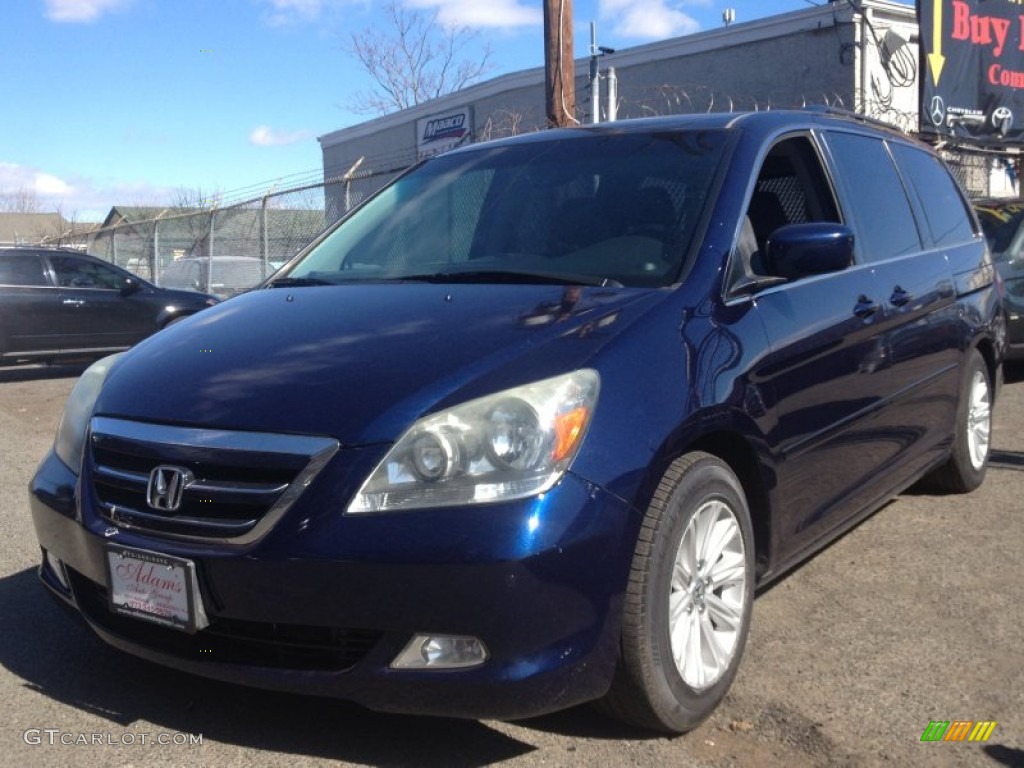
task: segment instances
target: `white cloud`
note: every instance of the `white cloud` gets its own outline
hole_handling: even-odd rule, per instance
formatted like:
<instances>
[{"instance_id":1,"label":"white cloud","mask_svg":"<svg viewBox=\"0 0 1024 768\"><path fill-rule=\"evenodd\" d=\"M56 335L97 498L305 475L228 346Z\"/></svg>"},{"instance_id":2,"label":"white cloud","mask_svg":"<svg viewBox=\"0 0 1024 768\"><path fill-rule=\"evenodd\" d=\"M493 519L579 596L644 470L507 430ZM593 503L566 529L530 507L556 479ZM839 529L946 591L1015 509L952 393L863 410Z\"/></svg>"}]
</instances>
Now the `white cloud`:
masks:
<instances>
[{"instance_id":1,"label":"white cloud","mask_svg":"<svg viewBox=\"0 0 1024 768\"><path fill-rule=\"evenodd\" d=\"M11 163L0 162L0 190L12 190L23 189L33 192L38 196L45 199L65 196L74 192L74 188L64 180L52 175L27 166Z\"/></svg>"},{"instance_id":2,"label":"white cloud","mask_svg":"<svg viewBox=\"0 0 1024 768\"><path fill-rule=\"evenodd\" d=\"M405 4L410 8L436 10L438 14L438 22L449 27L490 28L509 28L540 25L543 21L540 3L532 3L526 4L521 0L406 0Z\"/></svg>"},{"instance_id":3,"label":"white cloud","mask_svg":"<svg viewBox=\"0 0 1024 768\"><path fill-rule=\"evenodd\" d=\"M105 13L120 10L130 5L133 0L45 0L46 16L52 21L64 23L88 23L96 20Z\"/></svg>"},{"instance_id":4,"label":"white cloud","mask_svg":"<svg viewBox=\"0 0 1024 768\"><path fill-rule=\"evenodd\" d=\"M130 182L105 180L99 181L89 178L63 179L53 174L28 166L0 161L0 193L24 189L35 193L44 212L55 210L59 207L66 217L75 216L78 221L98 221L103 219L113 205L158 205L174 199L175 189L146 182Z\"/></svg>"},{"instance_id":5,"label":"white cloud","mask_svg":"<svg viewBox=\"0 0 1024 768\"><path fill-rule=\"evenodd\" d=\"M277 26L313 21L319 18L325 4L325 0L264 0L271 7L266 17L267 21L271 24Z\"/></svg>"},{"instance_id":6,"label":"white cloud","mask_svg":"<svg viewBox=\"0 0 1024 768\"><path fill-rule=\"evenodd\" d=\"M37 193L41 196L47 197L52 196L64 196L70 194L75 190L65 181L55 176L44 173L36 173L34 179L34 187Z\"/></svg>"},{"instance_id":7,"label":"white cloud","mask_svg":"<svg viewBox=\"0 0 1024 768\"><path fill-rule=\"evenodd\" d=\"M311 138L312 132L304 130L296 131L277 131L270 128L269 126L261 125L252 130L249 136L249 142L254 145L259 146L279 146L293 144Z\"/></svg>"},{"instance_id":8,"label":"white cloud","mask_svg":"<svg viewBox=\"0 0 1024 768\"><path fill-rule=\"evenodd\" d=\"M625 37L645 39L662 39L697 32L700 28L699 22L679 9L681 3L670 0L599 0L599 15L602 20L612 21L614 33Z\"/></svg>"}]
</instances>

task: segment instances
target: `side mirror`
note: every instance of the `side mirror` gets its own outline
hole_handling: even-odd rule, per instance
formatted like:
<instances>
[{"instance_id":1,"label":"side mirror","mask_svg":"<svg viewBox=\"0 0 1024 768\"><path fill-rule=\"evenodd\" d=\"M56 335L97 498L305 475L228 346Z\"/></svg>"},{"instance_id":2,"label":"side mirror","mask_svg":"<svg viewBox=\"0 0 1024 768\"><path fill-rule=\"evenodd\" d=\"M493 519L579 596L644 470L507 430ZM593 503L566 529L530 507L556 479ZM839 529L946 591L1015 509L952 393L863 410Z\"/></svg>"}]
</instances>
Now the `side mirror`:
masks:
<instances>
[{"instance_id":1,"label":"side mirror","mask_svg":"<svg viewBox=\"0 0 1024 768\"><path fill-rule=\"evenodd\" d=\"M769 274L791 280L796 280L810 276L841 271L853 264L855 236L851 229L843 224L828 222L792 224L781 227L771 234L766 245L766 260Z\"/></svg>"},{"instance_id":2,"label":"side mirror","mask_svg":"<svg viewBox=\"0 0 1024 768\"><path fill-rule=\"evenodd\" d=\"M132 295L140 289L140 286L137 280L130 278L125 278L119 294L125 297Z\"/></svg>"}]
</instances>

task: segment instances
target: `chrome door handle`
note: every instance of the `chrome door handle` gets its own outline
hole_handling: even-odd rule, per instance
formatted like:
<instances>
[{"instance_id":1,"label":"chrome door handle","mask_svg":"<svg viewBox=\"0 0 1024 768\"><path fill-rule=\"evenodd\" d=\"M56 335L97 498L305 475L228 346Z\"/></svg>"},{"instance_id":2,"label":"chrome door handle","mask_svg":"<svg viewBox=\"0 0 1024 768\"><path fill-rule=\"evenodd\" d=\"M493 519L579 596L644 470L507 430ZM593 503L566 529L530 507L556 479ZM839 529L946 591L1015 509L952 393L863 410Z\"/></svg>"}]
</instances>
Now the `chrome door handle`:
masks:
<instances>
[{"instance_id":1,"label":"chrome door handle","mask_svg":"<svg viewBox=\"0 0 1024 768\"><path fill-rule=\"evenodd\" d=\"M863 319L868 319L881 309L881 306L865 295L860 295L854 309L854 314Z\"/></svg>"},{"instance_id":2,"label":"chrome door handle","mask_svg":"<svg viewBox=\"0 0 1024 768\"><path fill-rule=\"evenodd\" d=\"M890 298L890 302L895 306L900 307L908 303L912 299L911 294L904 290L901 286L896 285Z\"/></svg>"}]
</instances>

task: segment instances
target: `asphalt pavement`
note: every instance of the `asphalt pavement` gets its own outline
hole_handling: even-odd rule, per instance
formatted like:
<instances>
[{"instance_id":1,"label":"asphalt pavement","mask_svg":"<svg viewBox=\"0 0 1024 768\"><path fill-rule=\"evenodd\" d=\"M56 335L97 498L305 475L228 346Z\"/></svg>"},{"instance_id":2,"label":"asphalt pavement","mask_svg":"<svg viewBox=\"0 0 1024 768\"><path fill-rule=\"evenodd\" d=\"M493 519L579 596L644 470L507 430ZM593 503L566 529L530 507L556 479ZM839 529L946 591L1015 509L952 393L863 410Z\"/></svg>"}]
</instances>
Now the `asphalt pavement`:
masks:
<instances>
[{"instance_id":1,"label":"asphalt pavement","mask_svg":"<svg viewBox=\"0 0 1024 768\"><path fill-rule=\"evenodd\" d=\"M34 576L39 553L27 511L27 483L52 440L64 400L81 368L0 368L0 602L0 752L4 764L22 766L424 766L428 768L571 766L959 766L1024 766L1024 376L1016 371L996 407L993 458L985 486L971 495L944 497L911 491L905 494L756 598L746 657L732 692L711 720L694 732L678 738L653 737L620 726L586 707L524 722L464 721L376 714L343 702L251 690L192 677L138 660L107 647L48 598ZM986 743L920 741L930 721L995 721Z\"/></svg>"}]
</instances>

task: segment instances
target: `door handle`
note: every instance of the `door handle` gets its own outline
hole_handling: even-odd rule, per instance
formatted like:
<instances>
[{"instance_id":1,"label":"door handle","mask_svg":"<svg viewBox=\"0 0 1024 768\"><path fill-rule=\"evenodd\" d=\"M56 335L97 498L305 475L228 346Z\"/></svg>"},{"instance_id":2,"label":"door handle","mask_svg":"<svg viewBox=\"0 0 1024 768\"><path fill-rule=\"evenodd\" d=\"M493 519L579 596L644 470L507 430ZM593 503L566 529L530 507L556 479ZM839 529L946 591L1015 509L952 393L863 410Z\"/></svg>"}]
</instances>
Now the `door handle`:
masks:
<instances>
[{"instance_id":1,"label":"door handle","mask_svg":"<svg viewBox=\"0 0 1024 768\"><path fill-rule=\"evenodd\" d=\"M901 286L896 285L890 298L891 304L898 307L902 307L910 301L912 297L911 294L904 290Z\"/></svg>"},{"instance_id":2,"label":"door handle","mask_svg":"<svg viewBox=\"0 0 1024 768\"><path fill-rule=\"evenodd\" d=\"M857 317L867 320L881 309L880 305L875 302L867 296L862 294L859 297L856 305L854 309L854 313Z\"/></svg>"},{"instance_id":3,"label":"door handle","mask_svg":"<svg viewBox=\"0 0 1024 768\"><path fill-rule=\"evenodd\" d=\"M67 299L63 299L61 304L68 306L82 306L85 304L85 300Z\"/></svg>"}]
</instances>

